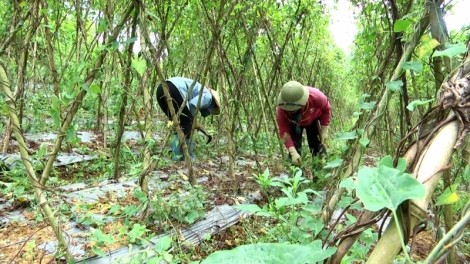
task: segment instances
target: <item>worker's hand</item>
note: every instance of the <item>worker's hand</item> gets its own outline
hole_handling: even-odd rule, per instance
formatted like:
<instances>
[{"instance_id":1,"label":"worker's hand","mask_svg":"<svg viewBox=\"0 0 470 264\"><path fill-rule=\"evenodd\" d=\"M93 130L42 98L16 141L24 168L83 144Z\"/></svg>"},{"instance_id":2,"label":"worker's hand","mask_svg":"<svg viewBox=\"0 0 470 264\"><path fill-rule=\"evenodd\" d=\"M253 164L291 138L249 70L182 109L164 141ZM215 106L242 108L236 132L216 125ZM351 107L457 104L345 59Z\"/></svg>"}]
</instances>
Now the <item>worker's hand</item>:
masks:
<instances>
[{"instance_id":1,"label":"worker's hand","mask_svg":"<svg viewBox=\"0 0 470 264\"><path fill-rule=\"evenodd\" d=\"M321 126L320 132L322 144L323 143L324 145L328 136L328 126Z\"/></svg>"},{"instance_id":2,"label":"worker's hand","mask_svg":"<svg viewBox=\"0 0 470 264\"><path fill-rule=\"evenodd\" d=\"M297 166L301 166L302 164L301 156L299 154L295 148L296 147L289 147L288 150L290 154L292 159L292 163Z\"/></svg>"}]
</instances>

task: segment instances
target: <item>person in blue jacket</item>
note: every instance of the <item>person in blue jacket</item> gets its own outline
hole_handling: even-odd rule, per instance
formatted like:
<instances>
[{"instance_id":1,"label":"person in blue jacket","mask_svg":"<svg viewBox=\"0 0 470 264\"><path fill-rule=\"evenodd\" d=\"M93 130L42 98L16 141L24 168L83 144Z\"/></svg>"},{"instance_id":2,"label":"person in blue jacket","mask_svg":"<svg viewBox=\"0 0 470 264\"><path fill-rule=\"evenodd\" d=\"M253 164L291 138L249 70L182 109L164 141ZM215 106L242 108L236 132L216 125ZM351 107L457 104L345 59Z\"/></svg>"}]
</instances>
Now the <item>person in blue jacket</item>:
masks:
<instances>
[{"instance_id":1,"label":"person in blue jacket","mask_svg":"<svg viewBox=\"0 0 470 264\"><path fill-rule=\"evenodd\" d=\"M217 91L203 86L198 82L188 78L180 77L173 77L166 80L166 84L167 84L175 112L178 112L193 84L194 86L183 109L179 118L180 125L185 137L186 144L188 145L190 154L193 159L195 158L194 149L194 143L190 140L193 121L196 114L197 105L201 89L203 89L199 110L203 118L212 115L218 115L220 112L220 99ZM172 119L163 90L162 83L156 88L156 95L159 106L170 120ZM176 133L175 132L171 145L174 155L172 159L181 161L184 160L183 152Z\"/></svg>"}]
</instances>

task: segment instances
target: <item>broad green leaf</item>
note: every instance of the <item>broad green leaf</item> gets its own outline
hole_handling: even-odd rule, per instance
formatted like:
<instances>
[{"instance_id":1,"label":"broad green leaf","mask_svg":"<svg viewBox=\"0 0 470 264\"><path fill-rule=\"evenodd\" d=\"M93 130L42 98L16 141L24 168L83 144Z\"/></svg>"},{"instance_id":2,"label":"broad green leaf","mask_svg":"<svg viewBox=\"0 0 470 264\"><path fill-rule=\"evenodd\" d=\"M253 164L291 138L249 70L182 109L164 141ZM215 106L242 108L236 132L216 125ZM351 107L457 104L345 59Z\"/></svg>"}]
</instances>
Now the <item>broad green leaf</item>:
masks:
<instances>
[{"instance_id":1,"label":"broad green leaf","mask_svg":"<svg viewBox=\"0 0 470 264\"><path fill-rule=\"evenodd\" d=\"M92 249L93 252L97 255L103 258L107 257L106 256L106 254L99 248L95 246Z\"/></svg>"},{"instance_id":2,"label":"broad green leaf","mask_svg":"<svg viewBox=\"0 0 470 264\"><path fill-rule=\"evenodd\" d=\"M406 108L410 111L414 111L414 109L416 106L423 105L427 104L433 101L434 101L434 99L430 99L430 100L423 101L419 100L415 100L408 104L408 106Z\"/></svg>"},{"instance_id":3,"label":"broad green leaf","mask_svg":"<svg viewBox=\"0 0 470 264\"><path fill-rule=\"evenodd\" d=\"M82 89L84 89L88 94L90 91L89 87L86 83L82 83L81 85Z\"/></svg>"},{"instance_id":4,"label":"broad green leaf","mask_svg":"<svg viewBox=\"0 0 470 264\"><path fill-rule=\"evenodd\" d=\"M394 92L397 91L401 92L402 91L401 87L403 86L403 82L400 80L396 80L398 81L391 81L386 83L386 86L389 90Z\"/></svg>"},{"instance_id":5,"label":"broad green leaf","mask_svg":"<svg viewBox=\"0 0 470 264\"><path fill-rule=\"evenodd\" d=\"M133 59L131 64L132 68L134 68L139 74L141 76L143 75L147 67L146 62L144 59L140 58L137 58Z\"/></svg>"},{"instance_id":6,"label":"broad green leaf","mask_svg":"<svg viewBox=\"0 0 470 264\"><path fill-rule=\"evenodd\" d=\"M95 84L92 84L90 87L90 91L93 93L98 94L102 91L101 90L99 86Z\"/></svg>"},{"instance_id":7,"label":"broad green leaf","mask_svg":"<svg viewBox=\"0 0 470 264\"><path fill-rule=\"evenodd\" d=\"M95 229L95 231L93 233L93 240L97 241L98 242L106 244L104 245L109 245L115 242L114 237L113 239L112 235L107 235L103 233L102 232L100 229Z\"/></svg>"},{"instance_id":8,"label":"broad green leaf","mask_svg":"<svg viewBox=\"0 0 470 264\"><path fill-rule=\"evenodd\" d=\"M423 67L423 66L420 62L410 61L408 62L406 62L402 64L403 69L408 70L412 70L419 73L420 72L422 71Z\"/></svg>"},{"instance_id":9,"label":"broad green leaf","mask_svg":"<svg viewBox=\"0 0 470 264\"><path fill-rule=\"evenodd\" d=\"M55 94L52 94L51 97L52 102L51 107L51 109L58 111L60 110L61 101L60 100Z\"/></svg>"},{"instance_id":10,"label":"broad green leaf","mask_svg":"<svg viewBox=\"0 0 470 264\"><path fill-rule=\"evenodd\" d=\"M350 132L346 132L338 134L335 135L334 140L348 140L357 138L357 134L356 131L352 131Z\"/></svg>"},{"instance_id":11,"label":"broad green leaf","mask_svg":"<svg viewBox=\"0 0 470 264\"><path fill-rule=\"evenodd\" d=\"M407 163L405 158L399 158L398 161L397 167L396 167L400 172L404 173L406 169Z\"/></svg>"},{"instance_id":12,"label":"broad green leaf","mask_svg":"<svg viewBox=\"0 0 470 264\"><path fill-rule=\"evenodd\" d=\"M365 110L369 110L373 109L374 105L375 107L376 102L374 101L370 102L360 102L359 104L360 108Z\"/></svg>"},{"instance_id":13,"label":"broad green leaf","mask_svg":"<svg viewBox=\"0 0 470 264\"><path fill-rule=\"evenodd\" d=\"M361 138L359 141L359 142L363 147L367 147L370 142L371 141L367 138Z\"/></svg>"},{"instance_id":14,"label":"broad green leaf","mask_svg":"<svg viewBox=\"0 0 470 264\"><path fill-rule=\"evenodd\" d=\"M380 160L379 165L380 166L386 166L390 168L394 168L393 165L393 157L392 159L391 155L388 155L384 157Z\"/></svg>"},{"instance_id":15,"label":"broad green leaf","mask_svg":"<svg viewBox=\"0 0 470 264\"><path fill-rule=\"evenodd\" d=\"M144 235L148 230L146 227L146 226L135 223L132 228L128 233L129 239L131 243L135 243L137 240L137 238L140 238L144 236Z\"/></svg>"},{"instance_id":16,"label":"broad green leaf","mask_svg":"<svg viewBox=\"0 0 470 264\"><path fill-rule=\"evenodd\" d=\"M356 183L357 183L356 178L350 177L349 177L342 181L341 180L339 187L345 188L349 190L351 190L355 189Z\"/></svg>"},{"instance_id":17,"label":"broad green leaf","mask_svg":"<svg viewBox=\"0 0 470 264\"><path fill-rule=\"evenodd\" d=\"M358 117L363 113L361 112L354 112L353 115L353 117Z\"/></svg>"},{"instance_id":18,"label":"broad green leaf","mask_svg":"<svg viewBox=\"0 0 470 264\"><path fill-rule=\"evenodd\" d=\"M201 262L201 264L218 264L222 263L227 264L246 264L250 263L265 264L280 264L289 263L294 264L315 263L320 262L329 257L336 252L336 247L330 247L326 249L322 249L322 244L320 240L317 240L308 245L305 245L273 243L266 243L252 244L239 246L231 250L225 250L214 252Z\"/></svg>"},{"instance_id":19,"label":"broad green leaf","mask_svg":"<svg viewBox=\"0 0 470 264\"><path fill-rule=\"evenodd\" d=\"M161 252L169 249L171 245L172 241L172 238L169 236L167 235L160 238L159 239L156 246L155 245L155 249L157 252Z\"/></svg>"},{"instance_id":20,"label":"broad green leaf","mask_svg":"<svg viewBox=\"0 0 470 264\"><path fill-rule=\"evenodd\" d=\"M458 193L457 194L457 189L459 185L459 183L455 183L445 189L443 193L439 196L437 200L436 205L444 205L453 204L459 201L460 199L460 197Z\"/></svg>"},{"instance_id":21,"label":"broad green leaf","mask_svg":"<svg viewBox=\"0 0 470 264\"><path fill-rule=\"evenodd\" d=\"M365 167L359 170L358 181L356 189L356 194L364 204L365 208L371 211L378 211L385 208L395 211L403 201L411 199L420 199L424 197L425 193L425 187L409 174L399 172L399 170L382 165L378 168L373 168Z\"/></svg>"},{"instance_id":22,"label":"broad green leaf","mask_svg":"<svg viewBox=\"0 0 470 264\"><path fill-rule=\"evenodd\" d=\"M394 25L394 32L402 32L406 30L411 24L411 22L407 20L397 20Z\"/></svg>"},{"instance_id":23,"label":"broad green leaf","mask_svg":"<svg viewBox=\"0 0 470 264\"><path fill-rule=\"evenodd\" d=\"M451 44L449 45L445 45L449 47L446 50L442 51L435 51L432 57L445 56L452 58L459 54L465 53L467 50L465 46L464 45L456 44Z\"/></svg>"},{"instance_id":24,"label":"broad green leaf","mask_svg":"<svg viewBox=\"0 0 470 264\"><path fill-rule=\"evenodd\" d=\"M329 162L322 168L335 168L341 166L341 165L343 161L342 159L336 159L334 160Z\"/></svg>"}]
</instances>

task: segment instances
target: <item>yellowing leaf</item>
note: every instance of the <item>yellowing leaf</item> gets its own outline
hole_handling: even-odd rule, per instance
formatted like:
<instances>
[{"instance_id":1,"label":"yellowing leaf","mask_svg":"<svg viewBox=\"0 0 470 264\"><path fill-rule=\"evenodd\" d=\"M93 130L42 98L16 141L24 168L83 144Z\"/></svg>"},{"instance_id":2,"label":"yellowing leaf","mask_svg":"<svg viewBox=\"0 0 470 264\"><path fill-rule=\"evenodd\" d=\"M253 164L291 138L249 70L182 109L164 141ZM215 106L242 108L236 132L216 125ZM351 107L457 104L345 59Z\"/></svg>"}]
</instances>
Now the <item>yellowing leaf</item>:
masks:
<instances>
[{"instance_id":1,"label":"yellowing leaf","mask_svg":"<svg viewBox=\"0 0 470 264\"><path fill-rule=\"evenodd\" d=\"M456 191L458 187L458 183L454 184L453 184L449 187L445 189L443 193L439 196L437 200L436 205L440 205L453 204L460 200L460 197Z\"/></svg>"},{"instance_id":2,"label":"yellowing leaf","mask_svg":"<svg viewBox=\"0 0 470 264\"><path fill-rule=\"evenodd\" d=\"M188 177L182 172L179 172L180 176L186 181L188 181Z\"/></svg>"},{"instance_id":3,"label":"yellowing leaf","mask_svg":"<svg viewBox=\"0 0 470 264\"><path fill-rule=\"evenodd\" d=\"M167 125L168 128L173 126L173 121L169 121L168 120Z\"/></svg>"},{"instance_id":4,"label":"yellowing leaf","mask_svg":"<svg viewBox=\"0 0 470 264\"><path fill-rule=\"evenodd\" d=\"M439 42L435 39L431 38L428 36L421 38L421 44L419 48L417 53L419 58L421 59L426 56L430 55L434 48L438 46L439 44Z\"/></svg>"}]
</instances>

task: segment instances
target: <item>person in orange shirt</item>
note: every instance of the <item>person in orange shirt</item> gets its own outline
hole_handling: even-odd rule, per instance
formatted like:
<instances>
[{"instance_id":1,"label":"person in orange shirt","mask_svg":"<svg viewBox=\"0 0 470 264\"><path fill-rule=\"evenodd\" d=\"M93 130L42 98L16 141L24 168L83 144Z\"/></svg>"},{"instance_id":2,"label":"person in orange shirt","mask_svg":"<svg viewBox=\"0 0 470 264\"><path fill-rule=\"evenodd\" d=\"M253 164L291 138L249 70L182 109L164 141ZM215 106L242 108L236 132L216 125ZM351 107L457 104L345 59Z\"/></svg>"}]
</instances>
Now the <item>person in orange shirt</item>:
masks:
<instances>
[{"instance_id":1,"label":"person in orange shirt","mask_svg":"<svg viewBox=\"0 0 470 264\"><path fill-rule=\"evenodd\" d=\"M278 97L277 104L277 121L279 128L280 137L284 140L285 147L288 149L289 155L292 160L292 164L299 166L302 164L301 153L303 129L306 130L307 139L310 151L314 157L320 153L325 152L324 144L328 136L328 128L330 124L331 114L330 104L327 96L318 89L313 87L305 86L296 81L289 81L283 85Z\"/></svg>"}]
</instances>

